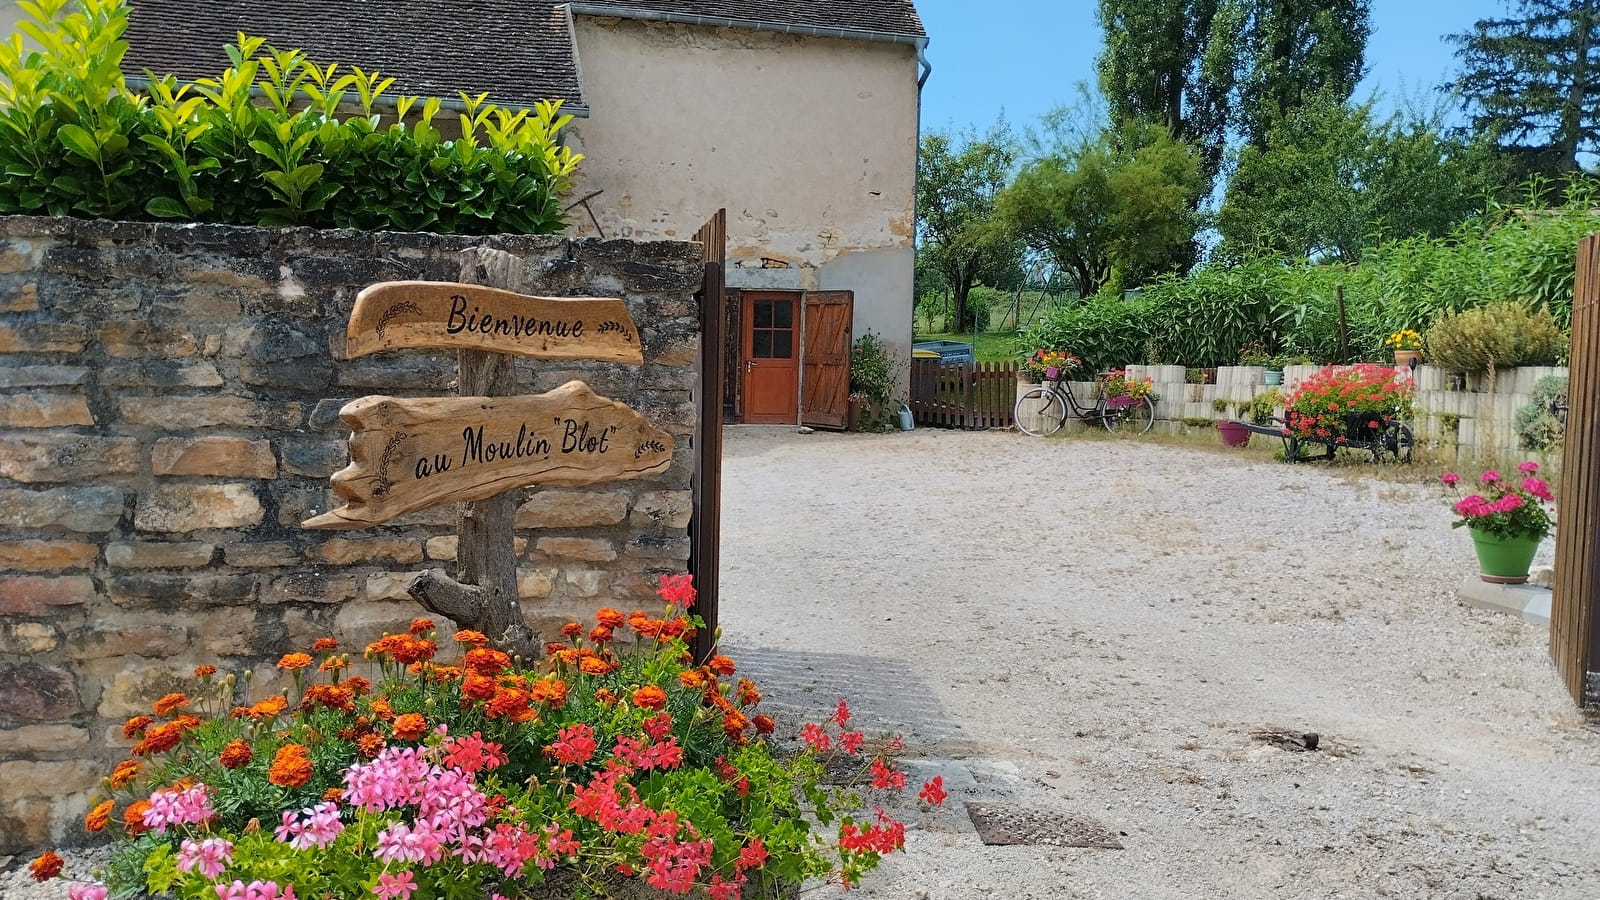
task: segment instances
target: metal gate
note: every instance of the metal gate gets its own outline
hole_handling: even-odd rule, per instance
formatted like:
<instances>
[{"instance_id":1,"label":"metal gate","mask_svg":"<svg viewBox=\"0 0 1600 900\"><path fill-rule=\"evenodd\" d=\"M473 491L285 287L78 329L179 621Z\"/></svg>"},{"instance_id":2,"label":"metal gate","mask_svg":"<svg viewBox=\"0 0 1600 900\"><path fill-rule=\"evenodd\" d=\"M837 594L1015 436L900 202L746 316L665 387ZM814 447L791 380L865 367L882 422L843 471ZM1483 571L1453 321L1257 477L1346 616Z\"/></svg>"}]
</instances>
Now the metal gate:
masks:
<instances>
[{"instance_id":1,"label":"metal gate","mask_svg":"<svg viewBox=\"0 0 1600 900\"><path fill-rule=\"evenodd\" d=\"M697 381L693 392L697 418L692 446L696 457L692 479L692 514L689 526L690 552L688 566L698 592L695 610L707 625L695 637L692 647L697 658L704 661L712 654L718 620L719 592L721 472L726 309L724 274L726 247L726 209L721 209L699 230L694 239L703 244L704 280L699 296L701 339Z\"/></svg>"},{"instance_id":2,"label":"metal gate","mask_svg":"<svg viewBox=\"0 0 1600 900\"><path fill-rule=\"evenodd\" d=\"M1596 610L1600 597L1600 458L1600 350L1600 235L1589 235L1580 242L1572 317L1572 342L1569 375L1569 399L1557 500L1558 522L1555 572L1549 641L1552 658L1575 701L1586 708L1600 706L1600 623Z\"/></svg>"}]
</instances>

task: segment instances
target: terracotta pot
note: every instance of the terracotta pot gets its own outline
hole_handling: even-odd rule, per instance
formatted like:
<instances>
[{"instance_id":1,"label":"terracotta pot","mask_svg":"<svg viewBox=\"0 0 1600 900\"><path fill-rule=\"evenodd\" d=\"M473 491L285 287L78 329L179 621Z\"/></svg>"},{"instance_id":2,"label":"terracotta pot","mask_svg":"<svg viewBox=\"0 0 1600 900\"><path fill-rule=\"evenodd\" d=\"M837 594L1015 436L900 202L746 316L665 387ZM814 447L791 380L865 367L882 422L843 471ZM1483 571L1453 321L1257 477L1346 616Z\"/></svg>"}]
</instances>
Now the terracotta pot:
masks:
<instances>
[{"instance_id":1,"label":"terracotta pot","mask_svg":"<svg viewBox=\"0 0 1600 900\"><path fill-rule=\"evenodd\" d=\"M847 413L846 430L851 432L858 430L863 410L863 401L851 398L847 400Z\"/></svg>"},{"instance_id":2,"label":"terracotta pot","mask_svg":"<svg viewBox=\"0 0 1600 900\"><path fill-rule=\"evenodd\" d=\"M1395 367L1409 369L1413 360L1416 360L1419 366L1421 364L1422 354L1420 350L1395 350Z\"/></svg>"}]
</instances>

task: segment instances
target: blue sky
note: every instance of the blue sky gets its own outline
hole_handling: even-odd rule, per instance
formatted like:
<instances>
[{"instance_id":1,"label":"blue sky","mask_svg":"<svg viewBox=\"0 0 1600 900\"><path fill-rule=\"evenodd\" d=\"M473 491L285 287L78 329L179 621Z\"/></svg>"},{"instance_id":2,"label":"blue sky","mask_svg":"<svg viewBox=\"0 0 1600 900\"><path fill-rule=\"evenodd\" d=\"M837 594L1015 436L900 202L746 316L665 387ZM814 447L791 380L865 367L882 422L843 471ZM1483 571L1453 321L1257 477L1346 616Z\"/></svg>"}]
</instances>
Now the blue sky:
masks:
<instances>
[{"instance_id":1,"label":"blue sky","mask_svg":"<svg viewBox=\"0 0 1600 900\"><path fill-rule=\"evenodd\" d=\"M1094 81L1094 63L1102 44L1093 0L915 0L932 42L927 53L935 70L923 93L923 129L986 127L1003 110L1014 127L1032 124L1043 112L1074 100L1077 81ZM1402 96L1427 95L1455 69L1452 48L1443 42L1443 35L1467 31L1475 20L1506 14L1503 0L1372 0L1373 31L1367 50L1368 76L1355 95L1361 100L1377 89L1388 103Z\"/></svg>"}]
</instances>

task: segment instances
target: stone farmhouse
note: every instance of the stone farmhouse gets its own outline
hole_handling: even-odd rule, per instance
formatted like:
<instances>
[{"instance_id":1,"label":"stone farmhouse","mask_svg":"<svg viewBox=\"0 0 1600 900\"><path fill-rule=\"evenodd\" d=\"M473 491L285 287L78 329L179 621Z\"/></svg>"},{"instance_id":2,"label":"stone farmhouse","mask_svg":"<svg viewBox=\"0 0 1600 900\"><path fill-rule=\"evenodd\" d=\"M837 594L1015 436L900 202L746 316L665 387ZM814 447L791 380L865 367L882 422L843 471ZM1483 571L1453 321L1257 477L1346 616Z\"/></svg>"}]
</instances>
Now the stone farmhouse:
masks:
<instances>
[{"instance_id":1,"label":"stone farmhouse","mask_svg":"<svg viewBox=\"0 0 1600 900\"><path fill-rule=\"evenodd\" d=\"M849 338L873 329L908 358L913 305L914 197L920 86L931 70L923 54L928 39L911 0L494 0L465 5L437 0L329 5L308 0L247 0L202 4L181 0L134 0L126 68L132 77L147 69L192 78L219 71L227 62L221 48L240 31L263 35L274 47L303 49L314 59L375 67L396 78L394 93L454 96L484 92L501 105L526 106L550 98L578 117L566 133L568 144L586 155L572 199L572 233L578 236L690 239L718 209L727 209L726 283L730 291L725 410L730 421L775 424L800 423L806 391L807 309L831 305L831 351L842 361Z\"/></svg>"}]
</instances>

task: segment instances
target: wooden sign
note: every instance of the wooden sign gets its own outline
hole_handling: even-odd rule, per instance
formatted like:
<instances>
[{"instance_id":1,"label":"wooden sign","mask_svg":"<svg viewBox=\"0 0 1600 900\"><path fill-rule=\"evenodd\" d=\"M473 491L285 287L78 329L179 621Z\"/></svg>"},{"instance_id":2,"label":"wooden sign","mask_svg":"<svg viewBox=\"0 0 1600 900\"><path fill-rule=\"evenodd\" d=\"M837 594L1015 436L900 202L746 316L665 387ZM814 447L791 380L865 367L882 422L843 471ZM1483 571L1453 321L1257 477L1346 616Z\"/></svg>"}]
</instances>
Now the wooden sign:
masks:
<instances>
[{"instance_id":1,"label":"wooden sign","mask_svg":"<svg viewBox=\"0 0 1600 900\"><path fill-rule=\"evenodd\" d=\"M558 298L531 296L473 284L400 280L368 286L358 294L347 328L346 352L349 359L395 348L451 348L497 352L543 359L583 359L642 364L639 334L622 300L613 298Z\"/></svg>"},{"instance_id":2,"label":"wooden sign","mask_svg":"<svg viewBox=\"0 0 1600 900\"><path fill-rule=\"evenodd\" d=\"M597 396L585 383L573 381L545 394L513 397L401 398L373 396L353 400L341 410L341 418L354 429L349 444L352 463L332 476L332 490L346 505L301 523L308 529L368 528L414 511L450 502L481 500L532 484L582 485L662 473L672 462L673 438L624 404Z\"/></svg>"}]
</instances>

